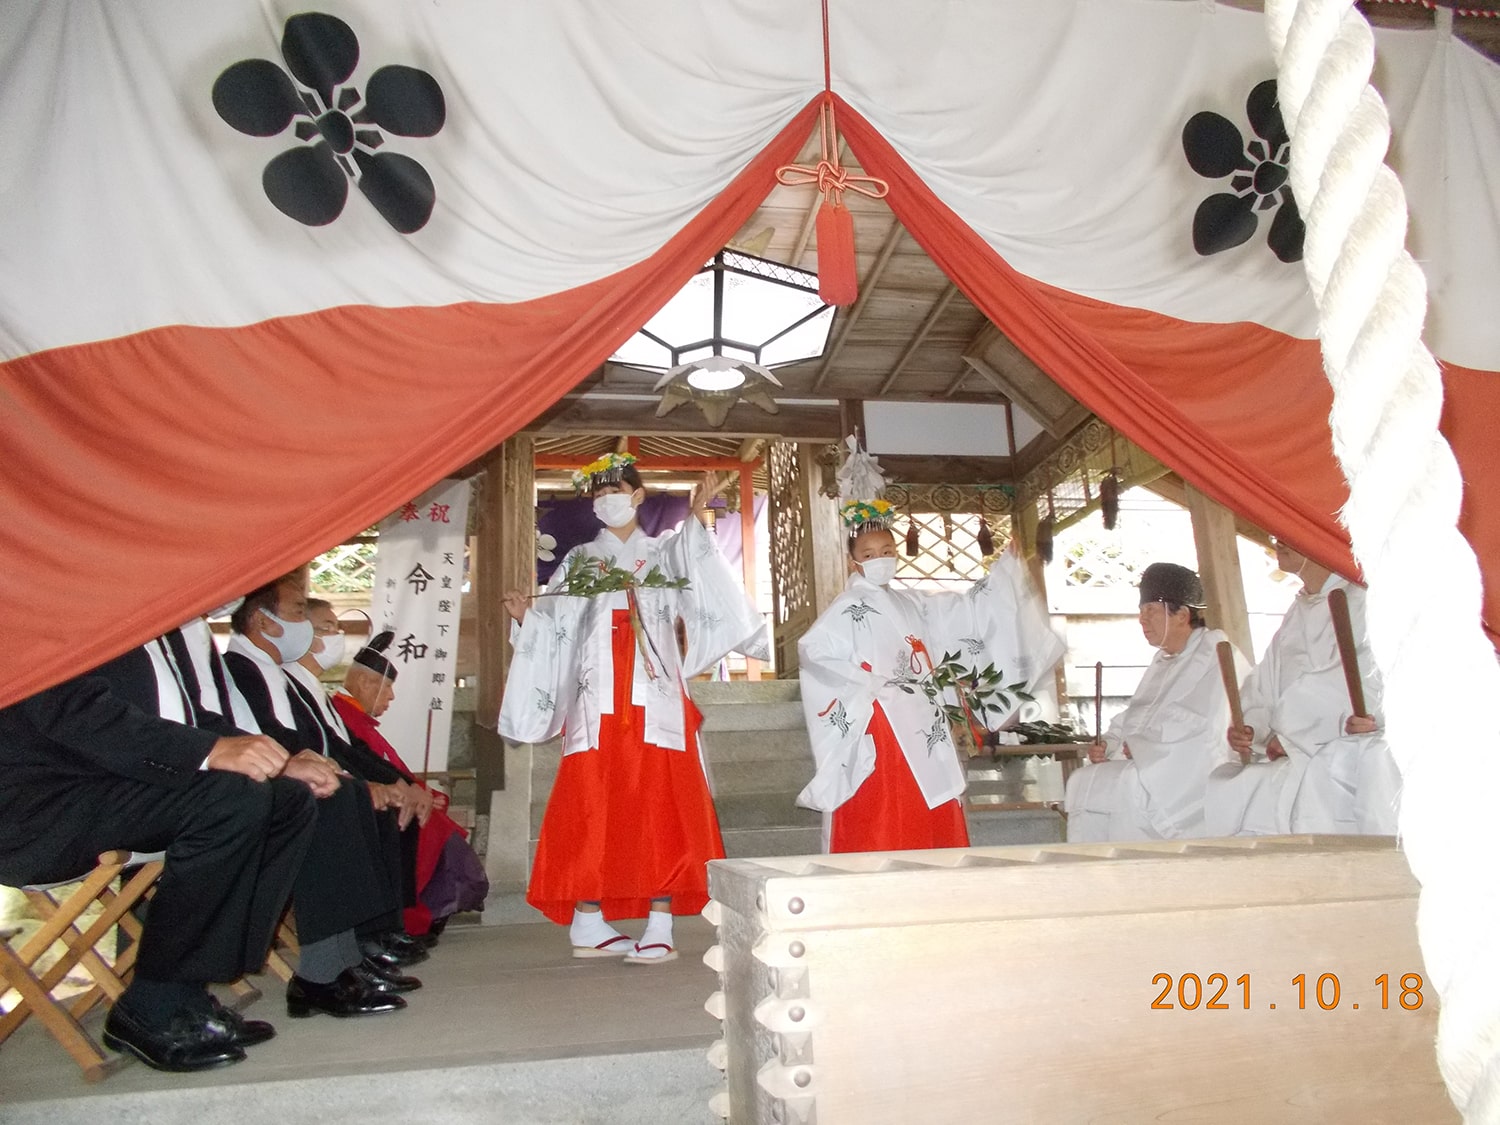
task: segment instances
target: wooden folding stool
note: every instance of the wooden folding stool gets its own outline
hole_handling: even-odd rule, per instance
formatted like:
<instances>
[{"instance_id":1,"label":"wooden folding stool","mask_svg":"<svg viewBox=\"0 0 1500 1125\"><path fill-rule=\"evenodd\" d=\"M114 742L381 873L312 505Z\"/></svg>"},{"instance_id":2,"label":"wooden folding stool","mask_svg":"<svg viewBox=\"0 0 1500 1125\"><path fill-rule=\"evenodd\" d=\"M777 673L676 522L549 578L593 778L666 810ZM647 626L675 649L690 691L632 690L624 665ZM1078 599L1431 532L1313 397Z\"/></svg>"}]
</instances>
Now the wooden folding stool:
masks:
<instances>
[{"instance_id":1,"label":"wooden folding stool","mask_svg":"<svg viewBox=\"0 0 1500 1125\"><path fill-rule=\"evenodd\" d=\"M33 1013L82 1069L86 1081L97 1081L117 1065L120 1057L104 1051L78 1021L103 1000L117 1000L133 971L143 927L129 911L151 891L163 868L161 852L149 856L116 849L100 855L97 867L80 880L21 888L42 922L40 929L17 949L0 939L0 981L20 993L20 1004L0 1018L0 1044L4 1043ZM95 984L80 996L58 1001L52 993L75 966L83 967ZM131 939L111 966L95 949L116 925ZM36 972L37 961L59 940L66 947L61 957L45 971ZM85 929L81 918L96 901L103 910ZM113 886L127 867L139 867L117 891ZM75 882L76 886L62 898L54 892Z\"/></svg>"}]
</instances>

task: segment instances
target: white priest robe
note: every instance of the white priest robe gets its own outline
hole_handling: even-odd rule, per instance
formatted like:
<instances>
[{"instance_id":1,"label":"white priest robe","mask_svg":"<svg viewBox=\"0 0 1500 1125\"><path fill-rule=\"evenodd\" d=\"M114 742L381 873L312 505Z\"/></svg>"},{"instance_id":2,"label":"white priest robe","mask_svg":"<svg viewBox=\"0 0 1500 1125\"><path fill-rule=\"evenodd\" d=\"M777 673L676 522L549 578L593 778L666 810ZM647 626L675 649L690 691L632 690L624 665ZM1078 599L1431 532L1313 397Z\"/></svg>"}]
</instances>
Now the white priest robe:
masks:
<instances>
[{"instance_id":1,"label":"white priest robe","mask_svg":"<svg viewBox=\"0 0 1500 1125\"><path fill-rule=\"evenodd\" d=\"M796 800L800 805L830 813L846 802L875 769L875 742L867 732L877 701L885 714L929 809L962 795L967 782L944 713L915 683L927 673L928 666L913 650L911 638L920 639L935 664L948 652L958 652L963 663L981 669L992 663L1002 674L1001 684L1023 683L1028 692L1054 667L1064 648L1012 552L1007 551L993 564L988 574L963 593L925 593L879 586L857 573L850 575L846 588L798 642L801 696L816 766L815 776ZM991 714L986 721L993 728L1010 716Z\"/></svg>"},{"instance_id":2,"label":"white priest robe","mask_svg":"<svg viewBox=\"0 0 1500 1125\"><path fill-rule=\"evenodd\" d=\"M1236 760L1215 770L1209 786L1208 815L1213 835L1309 833L1394 834L1399 775L1387 745L1379 734L1346 735L1345 724L1352 712L1327 596L1337 588L1346 592L1368 711L1379 716L1383 689L1365 631L1363 588L1332 574L1319 591L1298 593L1260 663L1247 678L1242 690L1244 722L1254 729L1254 759L1247 765ZM1265 760L1265 745L1274 734L1288 755L1275 761Z\"/></svg>"},{"instance_id":3,"label":"white priest robe","mask_svg":"<svg viewBox=\"0 0 1500 1125\"><path fill-rule=\"evenodd\" d=\"M683 707L686 679L708 670L732 650L759 660L769 656L763 621L720 553L710 532L691 516L677 529L653 538L637 529L624 541L606 528L592 541L574 548L563 557L544 594L536 598L522 623L511 631L515 649L499 716L499 734L516 742L542 742L562 734L565 755L598 747L601 714L613 713L611 612L629 606L624 591L585 599L554 593L564 587L567 570L576 556L598 559L644 578L655 566L668 579L687 578L686 589L638 588L636 594L642 627L647 640L645 654L637 652L631 699L645 710L645 742L675 750L686 749ZM675 623L681 617L687 636L686 656L680 659Z\"/></svg>"},{"instance_id":4,"label":"white priest robe","mask_svg":"<svg viewBox=\"0 0 1500 1125\"><path fill-rule=\"evenodd\" d=\"M1199 837L1208 835L1204 820L1204 803L1209 774L1231 755L1226 736L1230 721L1228 702L1219 670L1216 644L1227 639L1221 631L1197 627L1179 654L1157 651L1126 710L1114 718L1105 734L1107 761L1083 765L1069 778L1064 802L1068 813L1067 841L1082 842ZM1236 666L1244 666L1243 658L1236 652ZM1123 757L1127 745L1132 757Z\"/></svg>"}]
</instances>

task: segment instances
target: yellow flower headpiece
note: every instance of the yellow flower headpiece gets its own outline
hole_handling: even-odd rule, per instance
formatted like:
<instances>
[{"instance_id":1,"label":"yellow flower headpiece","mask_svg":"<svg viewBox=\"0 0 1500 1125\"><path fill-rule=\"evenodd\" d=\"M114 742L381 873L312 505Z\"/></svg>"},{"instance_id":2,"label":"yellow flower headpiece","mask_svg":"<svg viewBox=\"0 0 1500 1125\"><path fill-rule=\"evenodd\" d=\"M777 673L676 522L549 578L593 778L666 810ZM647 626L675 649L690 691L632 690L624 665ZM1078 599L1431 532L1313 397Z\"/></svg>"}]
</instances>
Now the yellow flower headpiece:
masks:
<instances>
[{"instance_id":1,"label":"yellow flower headpiece","mask_svg":"<svg viewBox=\"0 0 1500 1125\"><path fill-rule=\"evenodd\" d=\"M893 530L897 515L896 509L891 503L883 499L867 500L845 502L840 508L840 516L848 537L852 538L867 531L878 530Z\"/></svg>"},{"instance_id":2,"label":"yellow flower headpiece","mask_svg":"<svg viewBox=\"0 0 1500 1125\"><path fill-rule=\"evenodd\" d=\"M619 483L625 469L635 464L637 460L636 456L628 453L623 454L611 452L572 472L571 481L578 492L593 490L601 485Z\"/></svg>"}]
</instances>

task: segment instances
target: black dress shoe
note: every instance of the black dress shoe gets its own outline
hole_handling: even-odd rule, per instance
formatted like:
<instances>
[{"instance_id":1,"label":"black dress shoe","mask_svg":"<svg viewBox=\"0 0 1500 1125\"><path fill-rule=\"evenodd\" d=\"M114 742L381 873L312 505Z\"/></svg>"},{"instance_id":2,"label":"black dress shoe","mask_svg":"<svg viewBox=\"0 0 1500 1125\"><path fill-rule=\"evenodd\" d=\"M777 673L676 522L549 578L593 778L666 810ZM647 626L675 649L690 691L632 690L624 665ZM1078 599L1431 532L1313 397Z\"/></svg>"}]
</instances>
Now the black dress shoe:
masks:
<instances>
[{"instance_id":1,"label":"black dress shoe","mask_svg":"<svg viewBox=\"0 0 1500 1125\"><path fill-rule=\"evenodd\" d=\"M104 1045L116 1051L130 1053L154 1069L171 1072L187 1072L203 1070L244 1060L246 1055L243 1049L224 1038L221 1025L200 1013L184 1010L176 1013L165 1028L149 1028L118 1003L111 1010L105 1022L102 1037Z\"/></svg>"},{"instance_id":2,"label":"black dress shoe","mask_svg":"<svg viewBox=\"0 0 1500 1125\"><path fill-rule=\"evenodd\" d=\"M229 1042L238 1047L245 1048L263 1043L276 1036L274 1025L264 1021L247 1019L238 1012L224 1005L215 997L209 996L213 1009L213 1022L220 1024L224 1027Z\"/></svg>"},{"instance_id":3,"label":"black dress shoe","mask_svg":"<svg viewBox=\"0 0 1500 1125\"><path fill-rule=\"evenodd\" d=\"M382 966L368 958L360 965L351 970L363 977L369 985L377 991L388 994L400 994L414 991L422 987L422 980L402 973L398 969Z\"/></svg>"},{"instance_id":4,"label":"black dress shoe","mask_svg":"<svg viewBox=\"0 0 1500 1125\"><path fill-rule=\"evenodd\" d=\"M408 956L415 956L419 959L425 959L428 955L428 945L422 939L403 933L395 933L386 935L380 939L382 945L399 955Z\"/></svg>"},{"instance_id":5,"label":"black dress shoe","mask_svg":"<svg viewBox=\"0 0 1500 1125\"><path fill-rule=\"evenodd\" d=\"M394 1011L407 1007L401 996L378 992L360 975L351 969L345 969L334 982L326 984L314 983L294 975L287 985L287 1006L289 1017L303 1018L319 1012L342 1018Z\"/></svg>"},{"instance_id":6,"label":"black dress shoe","mask_svg":"<svg viewBox=\"0 0 1500 1125\"><path fill-rule=\"evenodd\" d=\"M423 962L429 958L427 951L410 939L404 939L408 944L401 945L384 938L370 942L363 950L365 958L389 968L408 967Z\"/></svg>"}]
</instances>

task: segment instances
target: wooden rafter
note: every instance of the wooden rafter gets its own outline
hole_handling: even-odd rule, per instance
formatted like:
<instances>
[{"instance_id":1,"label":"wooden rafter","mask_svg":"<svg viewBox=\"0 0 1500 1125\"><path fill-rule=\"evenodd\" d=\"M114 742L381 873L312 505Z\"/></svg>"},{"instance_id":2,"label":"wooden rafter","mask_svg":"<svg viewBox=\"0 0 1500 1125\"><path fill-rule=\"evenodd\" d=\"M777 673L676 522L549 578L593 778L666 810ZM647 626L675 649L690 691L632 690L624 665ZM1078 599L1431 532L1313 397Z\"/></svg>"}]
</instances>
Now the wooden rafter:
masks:
<instances>
[{"instance_id":1,"label":"wooden rafter","mask_svg":"<svg viewBox=\"0 0 1500 1125\"><path fill-rule=\"evenodd\" d=\"M900 222L893 220L892 225L867 276L860 280L859 296L854 305L843 316L838 335L825 357L812 384L813 392L820 390L831 370L832 365L861 316L905 231Z\"/></svg>"},{"instance_id":2,"label":"wooden rafter","mask_svg":"<svg viewBox=\"0 0 1500 1125\"><path fill-rule=\"evenodd\" d=\"M890 388L936 324L959 291L955 283L950 282L935 301L880 385L877 395L884 395Z\"/></svg>"}]
</instances>

